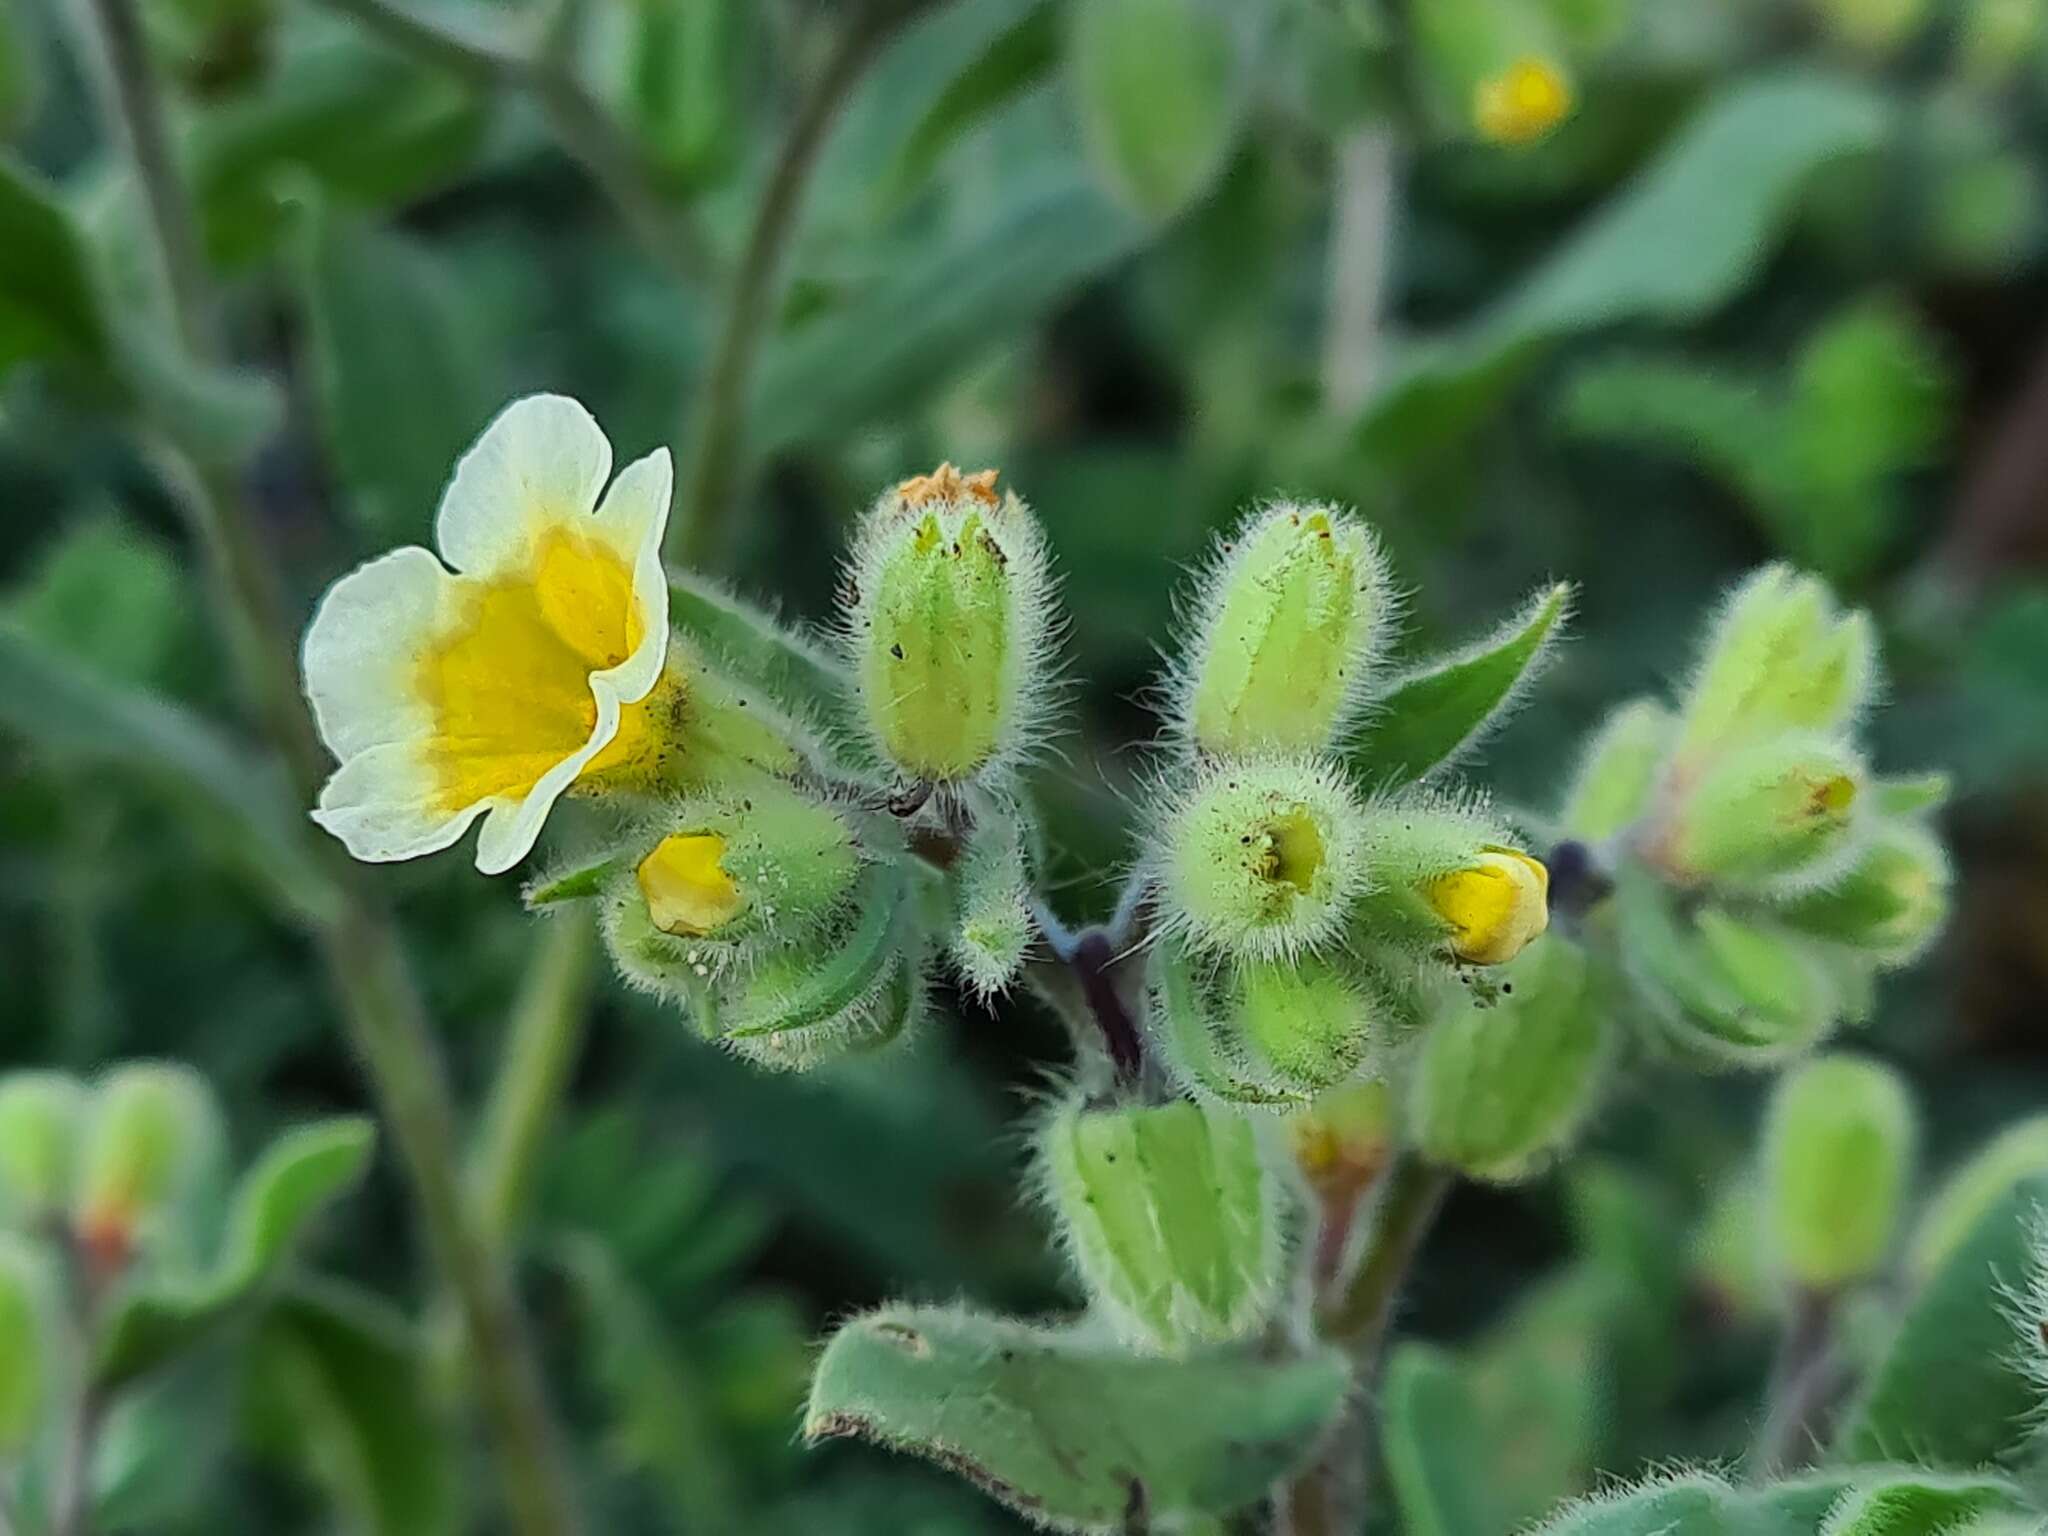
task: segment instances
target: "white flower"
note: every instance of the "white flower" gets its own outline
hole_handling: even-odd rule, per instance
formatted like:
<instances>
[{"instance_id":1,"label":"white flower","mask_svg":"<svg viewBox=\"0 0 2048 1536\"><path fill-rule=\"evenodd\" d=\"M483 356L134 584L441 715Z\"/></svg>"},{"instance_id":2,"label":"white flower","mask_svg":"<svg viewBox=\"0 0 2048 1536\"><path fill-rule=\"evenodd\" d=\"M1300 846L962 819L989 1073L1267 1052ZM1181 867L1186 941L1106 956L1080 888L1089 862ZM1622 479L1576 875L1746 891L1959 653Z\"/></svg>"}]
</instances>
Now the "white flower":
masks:
<instances>
[{"instance_id":1,"label":"white flower","mask_svg":"<svg viewBox=\"0 0 2048 1536\"><path fill-rule=\"evenodd\" d=\"M537 394L507 406L461 459L443 496L434 529L441 556L411 545L374 559L332 585L303 642L303 677L321 735L341 765L323 788L314 818L364 861L402 860L446 848L483 816L475 863L486 874L505 871L529 853L554 802L579 777L601 770L643 732L634 710L662 676L668 635L668 593L660 557L673 473L665 448L630 464L610 486L611 445L584 407L564 397Z\"/></svg>"}]
</instances>

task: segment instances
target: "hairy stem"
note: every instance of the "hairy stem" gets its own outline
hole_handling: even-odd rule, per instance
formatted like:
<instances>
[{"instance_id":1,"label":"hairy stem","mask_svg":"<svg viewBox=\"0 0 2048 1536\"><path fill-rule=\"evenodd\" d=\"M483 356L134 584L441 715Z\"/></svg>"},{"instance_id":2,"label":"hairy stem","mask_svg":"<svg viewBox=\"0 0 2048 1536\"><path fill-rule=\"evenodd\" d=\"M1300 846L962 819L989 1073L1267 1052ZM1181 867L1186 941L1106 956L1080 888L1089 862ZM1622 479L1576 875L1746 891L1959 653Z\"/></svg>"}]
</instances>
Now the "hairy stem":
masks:
<instances>
[{"instance_id":1,"label":"hairy stem","mask_svg":"<svg viewBox=\"0 0 2048 1536\"><path fill-rule=\"evenodd\" d=\"M1285 1529L1293 1536L1349 1536L1363 1527L1372 1423L1364 1408L1376 1383L1385 1338L1399 1290L1453 1182L1453 1175L1406 1150L1396 1154L1371 1190L1356 1267L1344 1279L1340 1260L1335 1283L1319 1305L1320 1336L1345 1348L1352 1358L1354 1383L1350 1404L1318 1459L1285 1492L1282 1511ZM1340 1219L1348 1226L1356 1215L1325 1210L1324 1220Z\"/></svg>"},{"instance_id":2,"label":"hairy stem","mask_svg":"<svg viewBox=\"0 0 2048 1536\"><path fill-rule=\"evenodd\" d=\"M1832 1343L1838 1295L1834 1292L1803 1288L1793 1297L1766 1393L1765 1411L1750 1457L1750 1468L1757 1477L1773 1477L1799 1470L1808 1463L1828 1432L1828 1420L1840 1381L1840 1366Z\"/></svg>"},{"instance_id":3,"label":"hairy stem","mask_svg":"<svg viewBox=\"0 0 2048 1536\"><path fill-rule=\"evenodd\" d=\"M309 828L318 856L333 873L334 901L318 925L319 944L344 1015L406 1166L436 1265L458 1299L504 1483L510 1526L522 1536L567 1536L578 1524L531 1346L508 1272L463 1198L453 1106L432 1033L389 916L363 890L354 866ZM297 683L294 650L270 566L261 549L236 473L168 449L164 456L210 563L244 688L309 804L325 771L314 725ZM133 172L144 185L155 257L175 276L169 286L182 334L200 363L213 361L203 267L184 268L192 223L185 189L162 146L169 143L133 0L91 0L93 21L107 74L110 130L130 150Z\"/></svg>"},{"instance_id":4,"label":"hairy stem","mask_svg":"<svg viewBox=\"0 0 2048 1536\"><path fill-rule=\"evenodd\" d=\"M870 0L848 20L821 72L800 105L764 184L724 305L723 322L699 391L691 403L685 478L667 554L674 563L702 568L717 554L744 465L747 401L755 360L779 294L783 263L812 170L831 126L858 78L898 27L934 0Z\"/></svg>"},{"instance_id":5,"label":"hairy stem","mask_svg":"<svg viewBox=\"0 0 2048 1536\"><path fill-rule=\"evenodd\" d=\"M637 145L575 76L558 49L543 49L529 55L468 34L388 0L322 0L326 4L411 56L485 87L501 85L526 92L540 106L560 148L583 168L646 253L675 280L698 282L716 267L707 242L682 205L674 201Z\"/></svg>"}]
</instances>

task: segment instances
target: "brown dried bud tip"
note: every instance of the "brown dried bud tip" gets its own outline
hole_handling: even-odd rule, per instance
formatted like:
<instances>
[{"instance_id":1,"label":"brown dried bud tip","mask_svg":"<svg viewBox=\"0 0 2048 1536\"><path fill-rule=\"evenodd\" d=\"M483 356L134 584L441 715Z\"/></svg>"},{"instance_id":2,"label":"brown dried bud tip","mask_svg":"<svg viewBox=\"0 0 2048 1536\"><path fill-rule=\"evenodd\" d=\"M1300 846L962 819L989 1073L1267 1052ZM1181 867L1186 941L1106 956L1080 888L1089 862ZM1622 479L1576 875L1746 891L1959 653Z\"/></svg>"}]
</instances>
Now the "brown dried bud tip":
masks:
<instances>
[{"instance_id":1,"label":"brown dried bud tip","mask_svg":"<svg viewBox=\"0 0 2048 1536\"><path fill-rule=\"evenodd\" d=\"M912 477L898 484L897 494L905 510L919 508L934 502L956 502L971 497L991 507L998 505L1000 499L996 489L999 471L993 468L962 475L951 463L943 463L930 474Z\"/></svg>"}]
</instances>

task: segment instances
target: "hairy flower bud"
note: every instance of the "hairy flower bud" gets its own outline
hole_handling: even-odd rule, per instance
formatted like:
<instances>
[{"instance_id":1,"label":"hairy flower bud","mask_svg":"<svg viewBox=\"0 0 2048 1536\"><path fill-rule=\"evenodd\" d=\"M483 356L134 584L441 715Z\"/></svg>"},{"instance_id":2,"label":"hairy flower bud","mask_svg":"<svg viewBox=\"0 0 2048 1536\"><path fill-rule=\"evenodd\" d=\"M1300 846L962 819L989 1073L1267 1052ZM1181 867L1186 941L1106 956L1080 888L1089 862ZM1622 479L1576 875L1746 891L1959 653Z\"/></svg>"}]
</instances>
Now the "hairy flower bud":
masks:
<instances>
[{"instance_id":1,"label":"hairy flower bud","mask_svg":"<svg viewBox=\"0 0 2048 1536\"><path fill-rule=\"evenodd\" d=\"M1274 1079L1294 1090L1321 1090L1354 1076L1364 1063L1373 1040L1377 1000L1335 964L1313 955L1294 960L1240 962L1235 969L1235 1022L1244 1039L1270 1069Z\"/></svg>"},{"instance_id":2,"label":"hairy flower bud","mask_svg":"<svg viewBox=\"0 0 2048 1536\"><path fill-rule=\"evenodd\" d=\"M1726 747L1792 730L1827 736L1847 726L1866 703L1876 681L1875 640L1867 617L1857 612L1841 618L1824 583L1782 565L1770 565L1750 576L1732 593L1712 627L1686 699L1679 748L1681 759L1695 763Z\"/></svg>"},{"instance_id":3,"label":"hairy flower bud","mask_svg":"<svg viewBox=\"0 0 2048 1536\"><path fill-rule=\"evenodd\" d=\"M1898 1074L1875 1062L1844 1054L1813 1058L1788 1072L1775 1092L1766 1124L1763 1158L1767 1219L1779 1262L1790 1281L1807 1288L1827 1291L1874 1274L1890 1247L1906 1198L1916 1134L1915 1113Z\"/></svg>"},{"instance_id":4,"label":"hairy flower bud","mask_svg":"<svg viewBox=\"0 0 2048 1536\"><path fill-rule=\"evenodd\" d=\"M1178 710L1180 731L1200 750L1224 756L1321 750L1358 716L1395 607L1387 566L1371 531L1336 507L1283 502L1257 511L1225 545L1203 582Z\"/></svg>"},{"instance_id":5,"label":"hairy flower bud","mask_svg":"<svg viewBox=\"0 0 2048 1536\"><path fill-rule=\"evenodd\" d=\"M77 1239L95 1265L118 1270L132 1255L144 1224L190 1197L222 1155L224 1140L218 1108L208 1085L186 1067L143 1062L114 1069L98 1085L89 1104L73 1223Z\"/></svg>"},{"instance_id":6,"label":"hairy flower bud","mask_svg":"<svg viewBox=\"0 0 2048 1536\"><path fill-rule=\"evenodd\" d=\"M1575 945L1556 939L1534 949L1505 967L1489 1000L1466 998L1426 1027L1408 1085L1407 1114L1416 1142L1429 1158L1475 1178L1510 1184L1531 1176L1573 1139L1597 1097L1611 1049L1610 1011L1592 996L1587 958Z\"/></svg>"},{"instance_id":7,"label":"hairy flower bud","mask_svg":"<svg viewBox=\"0 0 2048 1536\"><path fill-rule=\"evenodd\" d=\"M12 1074L0 1081L0 1213L11 1226L32 1227L71 1204L86 1097L83 1087L72 1077L57 1072L31 1071Z\"/></svg>"},{"instance_id":8,"label":"hairy flower bud","mask_svg":"<svg viewBox=\"0 0 2048 1536\"><path fill-rule=\"evenodd\" d=\"M1361 933L1462 964L1493 965L1509 961L1548 926L1548 871L1540 861L1507 843L1508 832L1480 806L1425 793L1415 793L1377 801L1368 807L1364 857L1370 889L1358 927Z\"/></svg>"},{"instance_id":9,"label":"hairy flower bud","mask_svg":"<svg viewBox=\"0 0 2048 1536\"><path fill-rule=\"evenodd\" d=\"M1608 715L1586 746L1559 822L1563 830L1572 837L1596 844L1619 834L1645 813L1668 755L1677 725L1673 715L1654 699L1641 698L1620 706Z\"/></svg>"},{"instance_id":10,"label":"hairy flower bud","mask_svg":"<svg viewBox=\"0 0 2048 1536\"><path fill-rule=\"evenodd\" d=\"M1548 927L1548 873L1543 863L1513 848L1489 846L1479 851L1472 863L1434 878L1423 887L1424 900L1449 928L1449 946L1454 958L1470 965L1500 965L1512 960Z\"/></svg>"},{"instance_id":11,"label":"hairy flower bud","mask_svg":"<svg viewBox=\"0 0 2048 1536\"><path fill-rule=\"evenodd\" d=\"M1289 759L1214 764L1184 793L1176 793L1155 841L1161 894L1170 925L1198 952L1223 952L1250 959L1291 957L1336 937L1366 879L1360 854L1364 815L1347 783L1335 770L1313 759Z\"/></svg>"},{"instance_id":12,"label":"hairy flower bud","mask_svg":"<svg viewBox=\"0 0 2048 1536\"><path fill-rule=\"evenodd\" d=\"M727 942L765 935L786 937L825 923L848 897L861 864L852 831L836 811L772 782L689 803L662 818L666 833L636 865L634 877L655 929L683 938L715 938Z\"/></svg>"},{"instance_id":13,"label":"hairy flower bud","mask_svg":"<svg viewBox=\"0 0 2048 1536\"><path fill-rule=\"evenodd\" d=\"M1838 859L1853 847L1867 773L1858 755L1838 744L1793 737L1776 739L1737 751L1710 768L1677 808L1669 839L1668 864L1680 878L1739 887L1811 885L1833 873Z\"/></svg>"},{"instance_id":14,"label":"hairy flower bud","mask_svg":"<svg viewBox=\"0 0 2048 1536\"><path fill-rule=\"evenodd\" d=\"M1865 950L1886 967L1901 966L1920 956L1947 918L1951 869L1939 841L1923 827L1905 822L1881 825L1854 865L1831 885L1803 896L1783 910L1783 919L1792 927Z\"/></svg>"},{"instance_id":15,"label":"hairy flower bud","mask_svg":"<svg viewBox=\"0 0 2048 1536\"><path fill-rule=\"evenodd\" d=\"M943 783L974 779L1013 760L1044 715L1052 630L1050 576L1040 531L1030 512L1014 494L998 494L994 470L966 475L946 466L906 482L882 496L866 519L848 573L845 624L847 650L869 730L881 757L908 778Z\"/></svg>"},{"instance_id":16,"label":"hairy flower bud","mask_svg":"<svg viewBox=\"0 0 2048 1536\"><path fill-rule=\"evenodd\" d=\"M1038 1140L1038 1174L1069 1254L1090 1296L1134 1346L1172 1356L1244 1336L1264 1321L1280 1282L1279 1192L1248 1120L1226 1109L1177 1103L1098 1110L1065 1104L1045 1123Z\"/></svg>"}]
</instances>

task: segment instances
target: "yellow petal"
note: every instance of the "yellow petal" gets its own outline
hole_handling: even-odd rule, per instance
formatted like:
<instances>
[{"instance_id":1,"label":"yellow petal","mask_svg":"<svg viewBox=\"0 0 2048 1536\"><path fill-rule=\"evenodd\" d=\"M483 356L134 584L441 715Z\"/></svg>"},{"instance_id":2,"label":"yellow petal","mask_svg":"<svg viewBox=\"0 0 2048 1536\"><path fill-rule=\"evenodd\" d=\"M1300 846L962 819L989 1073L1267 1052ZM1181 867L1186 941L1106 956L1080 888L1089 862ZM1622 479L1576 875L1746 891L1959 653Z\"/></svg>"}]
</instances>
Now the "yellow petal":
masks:
<instances>
[{"instance_id":1,"label":"yellow petal","mask_svg":"<svg viewBox=\"0 0 2048 1536\"><path fill-rule=\"evenodd\" d=\"M1469 964L1490 965L1506 963L1547 928L1548 871L1542 863L1517 849L1487 848L1473 865L1436 878L1423 891L1428 903L1450 928L1450 947L1454 957Z\"/></svg>"},{"instance_id":2,"label":"yellow petal","mask_svg":"<svg viewBox=\"0 0 2048 1536\"><path fill-rule=\"evenodd\" d=\"M637 879L654 926L671 934L701 936L713 933L736 916L745 904L740 889L721 864L727 846L723 838L713 833L673 834L662 841L638 866Z\"/></svg>"}]
</instances>

